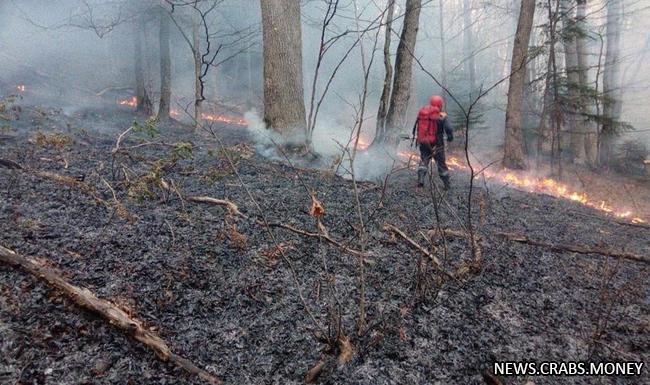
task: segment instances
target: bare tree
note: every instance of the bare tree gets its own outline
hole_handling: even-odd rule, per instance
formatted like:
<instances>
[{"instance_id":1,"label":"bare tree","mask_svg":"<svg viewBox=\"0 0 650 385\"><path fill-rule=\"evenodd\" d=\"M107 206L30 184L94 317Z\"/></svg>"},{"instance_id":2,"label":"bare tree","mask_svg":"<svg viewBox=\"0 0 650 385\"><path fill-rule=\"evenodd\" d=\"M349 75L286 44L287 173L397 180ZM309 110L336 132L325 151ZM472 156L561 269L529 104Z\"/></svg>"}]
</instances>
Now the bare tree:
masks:
<instances>
[{"instance_id":1,"label":"bare tree","mask_svg":"<svg viewBox=\"0 0 650 385\"><path fill-rule=\"evenodd\" d=\"M578 33L576 28L575 13L575 8L571 0L561 0L562 34L562 40L564 47L565 64L567 80L567 104L565 108L568 112L567 117L567 125L570 133L571 153L572 160L576 163L581 164L585 163L585 135L579 114L583 109L581 105L580 88L581 86L578 53L576 41Z\"/></svg>"},{"instance_id":2,"label":"bare tree","mask_svg":"<svg viewBox=\"0 0 650 385\"><path fill-rule=\"evenodd\" d=\"M593 167L597 165L598 140L598 125L592 120L595 113L595 100L590 90L591 84L589 67L590 69L589 58L590 54L587 47L587 28L586 24L587 10L587 0L577 0L577 40L576 38L577 47L578 68L580 89L580 106L583 117L581 123L586 162Z\"/></svg>"},{"instance_id":3,"label":"bare tree","mask_svg":"<svg viewBox=\"0 0 650 385\"><path fill-rule=\"evenodd\" d=\"M444 18L445 20L444 13L443 0L439 0L439 22L438 20L439 27L441 50L441 82L445 89L448 85L447 62L446 55L447 47L446 49Z\"/></svg>"},{"instance_id":4,"label":"bare tree","mask_svg":"<svg viewBox=\"0 0 650 385\"><path fill-rule=\"evenodd\" d=\"M390 101L390 97L392 85L393 69L390 56L390 52L392 32L392 26L395 4L395 0L389 0L387 8L385 26L385 37L383 50L385 74L377 117L376 134L373 143L379 143L383 142L386 132L386 118Z\"/></svg>"},{"instance_id":5,"label":"bare tree","mask_svg":"<svg viewBox=\"0 0 650 385\"><path fill-rule=\"evenodd\" d=\"M165 8L161 6L159 10L160 23L159 28L160 60L160 71L161 85L159 105L157 119L160 121L165 121L170 119L171 96L171 65L170 42L170 18Z\"/></svg>"},{"instance_id":6,"label":"bare tree","mask_svg":"<svg viewBox=\"0 0 650 385\"><path fill-rule=\"evenodd\" d=\"M403 26L399 44L397 50L392 95L387 117L386 128L386 133L383 142L395 145L401 128L406 124L406 114L411 92L411 84L413 57L419 25L419 21L422 2L421 0L407 0L405 9Z\"/></svg>"},{"instance_id":7,"label":"bare tree","mask_svg":"<svg viewBox=\"0 0 650 385\"><path fill-rule=\"evenodd\" d=\"M297 142L306 143L306 116L304 100L302 57L302 45L300 0L261 0L263 38L264 78L264 120L268 127L281 133L286 137L291 138Z\"/></svg>"},{"instance_id":8,"label":"bare tree","mask_svg":"<svg viewBox=\"0 0 650 385\"><path fill-rule=\"evenodd\" d=\"M201 120L201 108L204 97L204 85L201 77L203 68L200 47L200 32L202 17L197 11L192 14L192 51L194 62L195 81L194 110L194 119L196 123Z\"/></svg>"},{"instance_id":9,"label":"bare tree","mask_svg":"<svg viewBox=\"0 0 650 385\"><path fill-rule=\"evenodd\" d=\"M621 93L621 59L620 55L621 33L623 14L623 6L622 1L608 1L607 6L607 30L606 34L607 42L607 48L604 68L603 81L604 102L603 107L604 111L600 152L600 162L603 164L609 164L611 160L614 144L615 135L617 130L617 125L620 121L622 108Z\"/></svg>"},{"instance_id":10,"label":"bare tree","mask_svg":"<svg viewBox=\"0 0 650 385\"><path fill-rule=\"evenodd\" d=\"M522 126L522 102L525 85L525 71L515 69L525 69L528 57L528 48L532 29L535 10L535 0L522 0L518 24L513 48L512 61L512 72L510 79L506 114L505 137L504 156L503 163L505 167L520 169L526 168L524 153L524 148Z\"/></svg>"},{"instance_id":11,"label":"bare tree","mask_svg":"<svg viewBox=\"0 0 650 385\"><path fill-rule=\"evenodd\" d=\"M469 96L468 100L472 100L472 94L476 88L476 70L474 44L473 27L471 1L469 0L463 0L463 52L465 63L465 68L466 72L469 77Z\"/></svg>"},{"instance_id":12,"label":"bare tree","mask_svg":"<svg viewBox=\"0 0 650 385\"><path fill-rule=\"evenodd\" d=\"M137 19L133 33L135 49L135 70L137 106L136 111L148 116L153 114L153 105L146 86L144 64L145 50L146 44L144 31L145 29L145 19L143 15Z\"/></svg>"}]
</instances>

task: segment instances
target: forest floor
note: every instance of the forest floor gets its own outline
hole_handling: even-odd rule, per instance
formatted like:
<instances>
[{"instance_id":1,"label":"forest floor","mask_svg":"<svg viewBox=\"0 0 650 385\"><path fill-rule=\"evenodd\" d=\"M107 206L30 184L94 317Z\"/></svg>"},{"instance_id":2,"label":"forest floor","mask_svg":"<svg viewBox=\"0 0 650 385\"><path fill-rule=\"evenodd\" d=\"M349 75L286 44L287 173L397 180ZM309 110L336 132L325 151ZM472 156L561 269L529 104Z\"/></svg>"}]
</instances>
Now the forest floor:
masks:
<instances>
[{"instance_id":1,"label":"forest floor","mask_svg":"<svg viewBox=\"0 0 650 385\"><path fill-rule=\"evenodd\" d=\"M467 215L468 177L460 172L453 176L454 188L437 200L437 189L416 187L412 170L396 171L385 184L357 183L362 227L353 183L330 172L298 168L259 156L242 127L221 127L216 131L224 147L208 134L198 138L185 126L159 127L155 134L144 125L125 137L115 154L116 138L135 118L127 111L85 110L68 116L51 109L27 108L0 133L0 158L21 164L23 170L0 168L0 245L37 259L73 283L121 306L165 340L174 351L229 384L304 384L306 373L321 361L326 363L317 381L324 384L485 384L484 373L497 361L650 361L650 264L602 255L611 250L650 256L650 227L625 223L571 201L504 188L475 187L473 213L481 259L477 259L461 229ZM157 359L153 352L23 270L0 264L0 384L202 384L203 380ZM650 372L645 366L642 377L502 377L503 384L649 384ZM234 201L242 215L190 201L190 196L206 196ZM550 245L580 245L603 253L581 254L512 241L520 236ZM358 249L363 249L366 324L358 333L360 281ZM385 225L391 224L426 249L435 248L440 267ZM325 210L320 230L312 214L312 192ZM458 231L429 241L428 230L437 229L436 207L441 228ZM47 171L75 179L57 180L35 171ZM287 225L319 236L299 234L277 224ZM338 245L325 241L325 230ZM329 336L333 346L322 343Z\"/></svg>"}]
</instances>

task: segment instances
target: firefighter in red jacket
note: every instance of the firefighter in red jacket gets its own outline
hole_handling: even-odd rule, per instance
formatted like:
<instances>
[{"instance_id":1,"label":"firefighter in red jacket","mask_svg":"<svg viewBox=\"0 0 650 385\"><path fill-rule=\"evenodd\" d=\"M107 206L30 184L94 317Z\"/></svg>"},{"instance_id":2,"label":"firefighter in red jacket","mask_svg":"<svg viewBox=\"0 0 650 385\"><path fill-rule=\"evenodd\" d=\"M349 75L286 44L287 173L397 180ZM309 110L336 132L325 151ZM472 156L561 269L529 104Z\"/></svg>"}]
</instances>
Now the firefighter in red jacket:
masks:
<instances>
[{"instance_id":1,"label":"firefighter in red jacket","mask_svg":"<svg viewBox=\"0 0 650 385\"><path fill-rule=\"evenodd\" d=\"M418 183L420 187L424 186L429 165L432 158L435 160L440 178L442 179L445 189L449 189L450 185L450 179L448 166L446 164L445 151L445 147L443 135L447 135L447 142L453 142L453 131L446 113L442 111L445 102L441 96L435 95L430 98L430 104L420 109L416 122L413 128L413 137L416 139L420 149L420 155L421 159L418 169Z\"/></svg>"}]
</instances>

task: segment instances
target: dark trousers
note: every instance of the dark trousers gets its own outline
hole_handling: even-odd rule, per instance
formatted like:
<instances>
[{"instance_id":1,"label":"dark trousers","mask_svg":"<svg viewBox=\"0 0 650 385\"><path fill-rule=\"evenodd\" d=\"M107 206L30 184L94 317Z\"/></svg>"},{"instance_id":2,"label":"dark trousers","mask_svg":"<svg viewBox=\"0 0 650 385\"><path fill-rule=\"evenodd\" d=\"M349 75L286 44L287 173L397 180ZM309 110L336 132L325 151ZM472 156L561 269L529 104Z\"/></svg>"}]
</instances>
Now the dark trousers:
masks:
<instances>
[{"instance_id":1,"label":"dark trousers","mask_svg":"<svg viewBox=\"0 0 650 385\"><path fill-rule=\"evenodd\" d=\"M426 175L430 163L432 158L435 160L440 178L444 181L447 181L449 177L449 169L446 164L445 149L444 143L440 144L433 144L420 143L420 154L421 160L418 169L418 173L421 174Z\"/></svg>"}]
</instances>

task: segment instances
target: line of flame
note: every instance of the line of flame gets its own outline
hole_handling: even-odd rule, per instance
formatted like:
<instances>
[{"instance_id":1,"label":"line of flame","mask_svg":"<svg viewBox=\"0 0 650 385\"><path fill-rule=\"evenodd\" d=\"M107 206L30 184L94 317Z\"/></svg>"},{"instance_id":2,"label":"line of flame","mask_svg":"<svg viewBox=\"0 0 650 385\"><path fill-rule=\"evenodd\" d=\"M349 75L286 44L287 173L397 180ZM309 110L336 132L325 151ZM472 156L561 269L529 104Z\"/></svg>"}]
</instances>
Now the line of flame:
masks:
<instances>
[{"instance_id":1,"label":"line of flame","mask_svg":"<svg viewBox=\"0 0 650 385\"><path fill-rule=\"evenodd\" d=\"M595 209L621 219L627 219L636 224L647 223L643 218L633 216L633 212L629 210L617 210L605 201L595 201L585 192L572 191L568 186L551 178L537 178L525 176L521 177L506 169L496 172L492 172L484 169L483 174L488 179L494 179L522 190L539 193L544 193L559 198L570 200ZM450 169L468 171L469 167L456 157L450 156L447 160L447 164ZM418 159L419 155L416 151L400 151L397 155L406 160ZM363 150L367 149L370 144L360 137L357 148Z\"/></svg>"}]
</instances>

